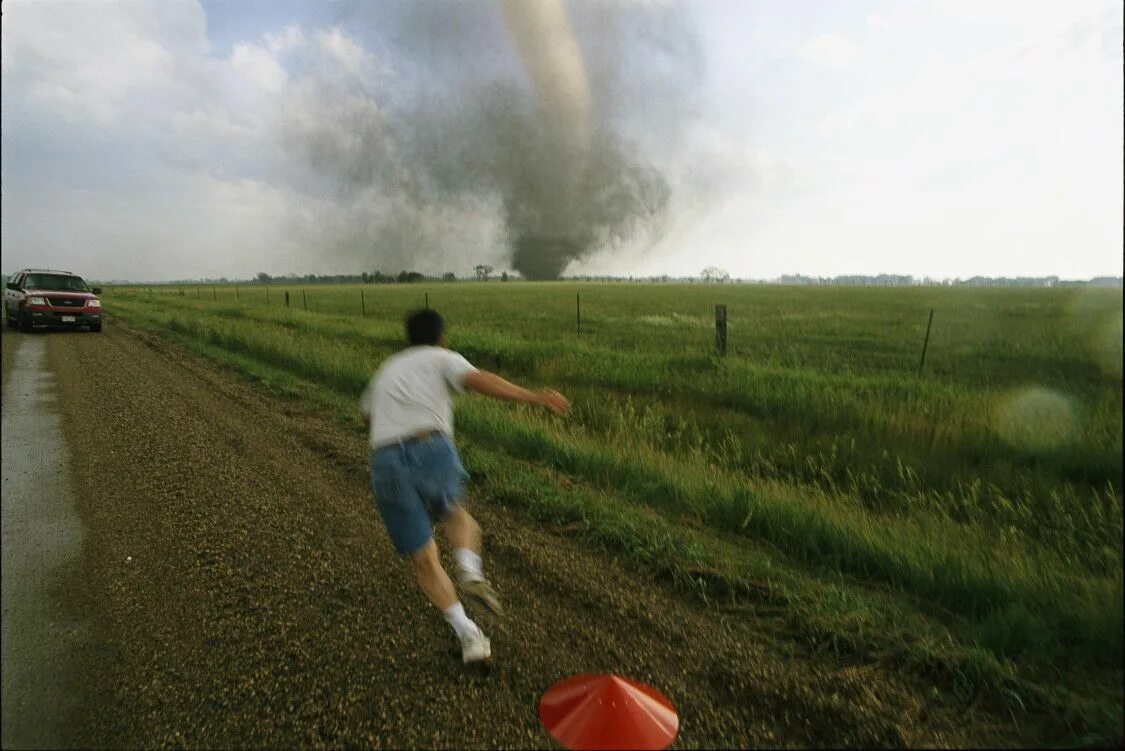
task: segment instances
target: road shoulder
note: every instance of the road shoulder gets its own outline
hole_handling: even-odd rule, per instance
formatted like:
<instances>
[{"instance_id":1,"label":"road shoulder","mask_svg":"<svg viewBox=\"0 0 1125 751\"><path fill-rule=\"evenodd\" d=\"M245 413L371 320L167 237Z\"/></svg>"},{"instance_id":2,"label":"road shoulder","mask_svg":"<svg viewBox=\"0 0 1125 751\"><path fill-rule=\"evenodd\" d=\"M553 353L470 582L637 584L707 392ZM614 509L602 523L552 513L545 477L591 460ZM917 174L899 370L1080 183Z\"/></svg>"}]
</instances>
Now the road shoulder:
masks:
<instances>
[{"instance_id":1,"label":"road shoulder","mask_svg":"<svg viewBox=\"0 0 1125 751\"><path fill-rule=\"evenodd\" d=\"M82 746L81 718L89 699L82 687L81 653L89 646L90 624L87 614L75 606L75 595L83 589L81 560L84 532L76 507L66 442L57 410L55 380L46 368L47 341L43 338L27 339L14 352L5 336L5 371L2 431L3 477L2 483L3 697L2 735L4 748L53 748Z\"/></svg>"}]
</instances>

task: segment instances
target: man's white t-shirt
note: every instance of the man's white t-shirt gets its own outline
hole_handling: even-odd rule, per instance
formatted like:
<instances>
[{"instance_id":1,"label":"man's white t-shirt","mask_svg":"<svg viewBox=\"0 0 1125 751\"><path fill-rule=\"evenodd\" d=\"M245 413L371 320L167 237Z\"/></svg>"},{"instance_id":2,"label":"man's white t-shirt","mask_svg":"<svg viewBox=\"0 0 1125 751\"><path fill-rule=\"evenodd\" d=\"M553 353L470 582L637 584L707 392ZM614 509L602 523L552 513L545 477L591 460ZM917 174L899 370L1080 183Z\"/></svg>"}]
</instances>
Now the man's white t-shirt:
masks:
<instances>
[{"instance_id":1,"label":"man's white t-shirt","mask_svg":"<svg viewBox=\"0 0 1125 751\"><path fill-rule=\"evenodd\" d=\"M436 430L453 437L452 391L464 392L462 380L467 374L477 370L462 356L445 348L434 346L413 346L388 358L377 371L361 397L361 410L370 417L370 446L375 450L428 430Z\"/></svg>"}]
</instances>

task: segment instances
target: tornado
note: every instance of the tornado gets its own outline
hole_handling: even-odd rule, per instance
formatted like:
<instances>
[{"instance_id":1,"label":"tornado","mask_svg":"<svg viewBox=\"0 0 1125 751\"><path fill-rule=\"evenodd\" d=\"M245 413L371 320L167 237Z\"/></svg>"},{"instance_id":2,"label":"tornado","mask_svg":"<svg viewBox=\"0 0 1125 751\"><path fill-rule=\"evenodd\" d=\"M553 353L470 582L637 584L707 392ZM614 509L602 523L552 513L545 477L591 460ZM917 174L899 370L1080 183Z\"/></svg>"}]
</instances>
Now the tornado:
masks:
<instances>
[{"instance_id":1,"label":"tornado","mask_svg":"<svg viewBox=\"0 0 1125 751\"><path fill-rule=\"evenodd\" d=\"M507 32L538 95L543 126L552 132L552 141L564 156L575 161L558 165L575 180L583 171L590 147L591 113L590 88L580 50L561 0L544 0L537 2L522 0L498 0Z\"/></svg>"},{"instance_id":2,"label":"tornado","mask_svg":"<svg viewBox=\"0 0 1125 751\"><path fill-rule=\"evenodd\" d=\"M305 240L328 255L380 269L417 268L426 264L446 269L493 260L529 279L557 279L572 263L655 239L670 205L671 187L655 165L653 148L673 148L674 138L629 137L633 104L657 105L660 116L645 115L643 130L673 135L694 89L692 77L668 76L669 71L692 70L689 16L683 8L653 4L586 3L569 6L562 0L498 0L493 4L432 0L378 4L341 0L341 14L349 14L382 41L377 66L343 68L324 34L312 35L287 86L280 111L279 134L285 153L299 160L281 174L310 198L310 220L301 224Z\"/></svg>"},{"instance_id":3,"label":"tornado","mask_svg":"<svg viewBox=\"0 0 1125 751\"><path fill-rule=\"evenodd\" d=\"M501 146L517 152L498 161L497 185L501 193L513 267L528 279L555 279L569 264L601 246L624 237L642 217L661 212L668 200L668 187L659 174L628 158L611 133L594 133L590 87L580 48L561 0L498 0L506 32L536 93L537 107L530 121L499 124L512 136ZM516 122L524 115L516 108L508 108L505 116Z\"/></svg>"}]
</instances>

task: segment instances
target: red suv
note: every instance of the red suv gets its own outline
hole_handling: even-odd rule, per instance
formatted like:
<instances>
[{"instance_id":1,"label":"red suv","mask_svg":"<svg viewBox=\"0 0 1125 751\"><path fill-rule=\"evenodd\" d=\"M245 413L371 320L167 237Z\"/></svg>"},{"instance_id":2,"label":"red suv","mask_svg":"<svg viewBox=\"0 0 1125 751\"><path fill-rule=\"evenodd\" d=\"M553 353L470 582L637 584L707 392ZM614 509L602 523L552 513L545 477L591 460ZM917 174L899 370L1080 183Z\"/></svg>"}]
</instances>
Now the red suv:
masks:
<instances>
[{"instance_id":1,"label":"red suv","mask_svg":"<svg viewBox=\"0 0 1125 751\"><path fill-rule=\"evenodd\" d=\"M87 326L92 332L100 332L102 328L102 307L97 295L101 292L100 288L89 288L81 277L65 271L26 269L17 273L8 280L5 292L5 309L8 325L17 326L26 333L37 327L70 327Z\"/></svg>"}]
</instances>

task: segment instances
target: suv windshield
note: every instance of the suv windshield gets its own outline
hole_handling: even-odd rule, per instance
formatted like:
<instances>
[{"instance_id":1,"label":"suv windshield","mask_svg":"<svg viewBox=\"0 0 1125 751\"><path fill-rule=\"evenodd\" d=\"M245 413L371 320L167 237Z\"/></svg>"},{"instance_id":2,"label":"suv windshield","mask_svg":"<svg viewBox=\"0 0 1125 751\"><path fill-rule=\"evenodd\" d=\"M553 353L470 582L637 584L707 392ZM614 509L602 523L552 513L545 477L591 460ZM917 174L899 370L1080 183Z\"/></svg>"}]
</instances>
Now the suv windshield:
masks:
<instances>
[{"instance_id":1,"label":"suv windshield","mask_svg":"<svg viewBox=\"0 0 1125 751\"><path fill-rule=\"evenodd\" d=\"M23 281L23 288L28 289L66 291L78 291L83 292L90 291L81 277L50 274L29 274Z\"/></svg>"}]
</instances>

